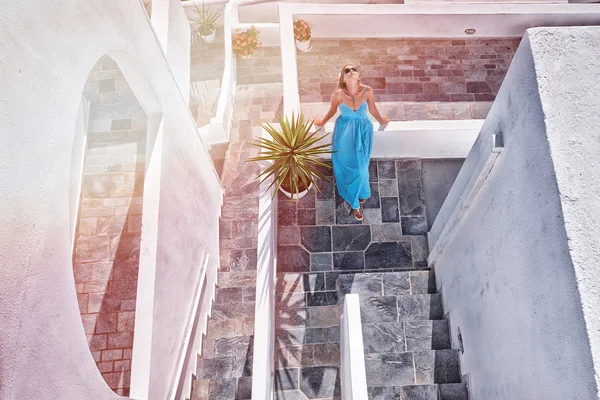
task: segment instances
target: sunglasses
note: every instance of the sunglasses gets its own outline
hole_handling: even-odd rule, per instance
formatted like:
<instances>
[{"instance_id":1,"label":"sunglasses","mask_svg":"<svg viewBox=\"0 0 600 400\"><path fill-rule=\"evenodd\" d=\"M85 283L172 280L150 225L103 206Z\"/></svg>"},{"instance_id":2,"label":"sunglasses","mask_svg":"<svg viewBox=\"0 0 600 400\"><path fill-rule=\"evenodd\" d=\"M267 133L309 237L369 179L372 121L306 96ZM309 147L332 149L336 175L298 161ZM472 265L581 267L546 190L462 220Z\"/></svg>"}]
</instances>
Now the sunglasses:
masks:
<instances>
[{"instance_id":1,"label":"sunglasses","mask_svg":"<svg viewBox=\"0 0 600 400\"><path fill-rule=\"evenodd\" d=\"M358 69L355 67L349 67L344 69L344 73L347 74L351 72L352 71L358 72Z\"/></svg>"}]
</instances>

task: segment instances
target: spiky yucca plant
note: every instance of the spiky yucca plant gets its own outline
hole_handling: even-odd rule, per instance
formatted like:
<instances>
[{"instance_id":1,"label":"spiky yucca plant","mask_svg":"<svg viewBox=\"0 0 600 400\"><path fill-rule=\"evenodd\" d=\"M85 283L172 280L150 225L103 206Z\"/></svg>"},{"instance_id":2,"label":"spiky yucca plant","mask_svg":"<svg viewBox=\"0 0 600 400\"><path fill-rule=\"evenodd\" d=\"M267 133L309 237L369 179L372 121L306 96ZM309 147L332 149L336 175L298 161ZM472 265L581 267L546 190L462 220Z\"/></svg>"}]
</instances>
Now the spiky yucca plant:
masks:
<instances>
[{"instance_id":1,"label":"spiky yucca plant","mask_svg":"<svg viewBox=\"0 0 600 400\"><path fill-rule=\"evenodd\" d=\"M199 18L188 18L188 20L196 25L195 30L199 36L209 36L215 29L215 25L217 20L221 13L221 11L212 12L210 5L205 6L204 0L202 3L202 10L194 2L195 11L198 17Z\"/></svg>"},{"instance_id":2,"label":"spiky yucca plant","mask_svg":"<svg viewBox=\"0 0 600 400\"><path fill-rule=\"evenodd\" d=\"M292 112L291 123L287 117L278 116L280 126L279 130L268 123L261 124L263 128L268 132L272 139L259 138L251 144L262 149L262 155L250 158L249 161L273 161L271 165L258 175L261 184L270 177L275 177L269 186L270 189L275 184L277 190L286 182L288 187L282 187L293 195L302 191L299 184L301 183L306 190L317 177L331 183L331 181L318 170L317 166L332 168L321 161L320 155L332 153L328 144L313 146L326 135L317 137L318 130L310 132L315 121L306 121L303 113L299 114L297 119ZM316 184L316 189L320 191ZM275 196L277 191L273 191Z\"/></svg>"}]
</instances>

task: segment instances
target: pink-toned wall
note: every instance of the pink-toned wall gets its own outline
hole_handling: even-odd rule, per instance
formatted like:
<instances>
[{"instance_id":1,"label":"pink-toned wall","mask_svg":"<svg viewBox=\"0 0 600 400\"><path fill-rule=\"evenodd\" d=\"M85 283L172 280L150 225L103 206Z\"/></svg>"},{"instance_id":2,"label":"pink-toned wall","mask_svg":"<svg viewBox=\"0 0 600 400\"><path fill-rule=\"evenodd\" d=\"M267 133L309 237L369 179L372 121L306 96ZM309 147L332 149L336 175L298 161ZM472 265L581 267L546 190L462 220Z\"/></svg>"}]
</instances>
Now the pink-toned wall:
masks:
<instances>
[{"instance_id":1,"label":"pink-toned wall","mask_svg":"<svg viewBox=\"0 0 600 400\"><path fill-rule=\"evenodd\" d=\"M84 89L84 95L91 103L82 187L73 261L75 282L82 320L88 344L99 370L109 386L118 394L129 395L139 260L146 143L146 116L117 65L109 56L103 56L94 67Z\"/></svg>"}]
</instances>

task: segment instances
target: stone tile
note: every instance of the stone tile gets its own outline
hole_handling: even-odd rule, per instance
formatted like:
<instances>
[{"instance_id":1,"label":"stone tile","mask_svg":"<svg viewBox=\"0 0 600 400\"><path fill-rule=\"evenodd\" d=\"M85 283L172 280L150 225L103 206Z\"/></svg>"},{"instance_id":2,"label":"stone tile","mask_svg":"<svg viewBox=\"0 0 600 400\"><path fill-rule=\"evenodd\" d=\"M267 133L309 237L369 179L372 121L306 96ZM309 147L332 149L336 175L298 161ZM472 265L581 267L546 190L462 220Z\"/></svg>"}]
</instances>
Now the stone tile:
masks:
<instances>
[{"instance_id":1,"label":"stone tile","mask_svg":"<svg viewBox=\"0 0 600 400\"><path fill-rule=\"evenodd\" d=\"M300 209L315 209L316 190L312 189L308 191L308 192L305 196L298 200L297 208Z\"/></svg>"},{"instance_id":2,"label":"stone tile","mask_svg":"<svg viewBox=\"0 0 600 400\"><path fill-rule=\"evenodd\" d=\"M310 272L310 254L299 246L278 246L277 255L277 271L284 272Z\"/></svg>"},{"instance_id":3,"label":"stone tile","mask_svg":"<svg viewBox=\"0 0 600 400\"><path fill-rule=\"evenodd\" d=\"M307 323L307 318L308 308L292 308L286 307L286 304L281 305L276 305L275 326L278 328L298 328L305 327Z\"/></svg>"},{"instance_id":4,"label":"stone tile","mask_svg":"<svg viewBox=\"0 0 600 400\"><path fill-rule=\"evenodd\" d=\"M304 292L311 293L321 291L325 291L326 287L325 282L325 277L324 273L308 273L302 275L302 281L303 283L302 288Z\"/></svg>"},{"instance_id":5,"label":"stone tile","mask_svg":"<svg viewBox=\"0 0 600 400\"><path fill-rule=\"evenodd\" d=\"M396 160L396 169L397 179L399 184L412 181L421 181L422 176L421 167L421 160L416 160L405 159L401 160ZM402 191L400 188L400 194Z\"/></svg>"},{"instance_id":6,"label":"stone tile","mask_svg":"<svg viewBox=\"0 0 600 400\"><path fill-rule=\"evenodd\" d=\"M377 162L378 166L378 173L380 182L385 179L396 179L396 174L395 165L394 161L379 161Z\"/></svg>"},{"instance_id":7,"label":"stone tile","mask_svg":"<svg viewBox=\"0 0 600 400\"><path fill-rule=\"evenodd\" d=\"M338 277L339 286L340 300L342 300L344 295L352 293L359 294L360 298L365 297L382 296L382 275L377 273L363 273L359 274L343 274Z\"/></svg>"},{"instance_id":8,"label":"stone tile","mask_svg":"<svg viewBox=\"0 0 600 400\"><path fill-rule=\"evenodd\" d=\"M364 209L363 207L363 223L366 224L380 224L381 222L381 212L380 208L368 209Z\"/></svg>"},{"instance_id":9,"label":"stone tile","mask_svg":"<svg viewBox=\"0 0 600 400\"><path fill-rule=\"evenodd\" d=\"M311 271L331 271L333 268L332 253L314 253L310 255L311 259L311 265L310 267Z\"/></svg>"},{"instance_id":10,"label":"stone tile","mask_svg":"<svg viewBox=\"0 0 600 400\"><path fill-rule=\"evenodd\" d=\"M232 375L235 377L252 376L253 353L253 349L250 348L247 355L240 356L238 357L234 357L232 363Z\"/></svg>"},{"instance_id":11,"label":"stone tile","mask_svg":"<svg viewBox=\"0 0 600 400\"><path fill-rule=\"evenodd\" d=\"M422 160L422 178L423 184L427 187L428 185L446 183L445 175L444 170L444 160Z\"/></svg>"},{"instance_id":12,"label":"stone tile","mask_svg":"<svg viewBox=\"0 0 600 400\"><path fill-rule=\"evenodd\" d=\"M423 350L433 350L450 349L450 336L448 322L447 320L430 320L428 321L410 321L404 322L404 326L406 338L406 347L408 351Z\"/></svg>"},{"instance_id":13,"label":"stone tile","mask_svg":"<svg viewBox=\"0 0 600 400\"><path fill-rule=\"evenodd\" d=\"M428 241L426 236L411 236L412 252L414 262L415 261L426 261L429 254Z\"/></svg>"},{"instance_id":14,"label":"stone tile","mask_svg":"<svg viewBox=\"0 0 600 400\"><path fill-rule=\"evenodd\" d=\"M335 204L333 200L316 200L316 225L333 225L335 222Z\"/></svg>"},{"instance_id":15,"label":"stone tile","mask_svg":"<svg viewBox=\"0 0 600 400\"><path fill-rule=\"evenodd\" d=\"M337 292L333 291L328 292L324 292L306 293L306 302L307 306L311 307L318 306L330 306L338 304L338 296Z\"/></svg>"},{"instance_id":16,"label":"stone tile","mask_svg":"<svg viewBox=\"0 0 600 400\"><path fill-rule=\"evenodd\" d=\"M316 200L334 200L334 183L326 181L321 179L317 179L316 184L320 191L316 191Z\"/></svg>"},{"instance_id":17,"label":"stone tile","mask_svg":"<svg viewBox=\"0 0 600 400\"><path fill-rule=\"evenodd\" d=\"M398 304L398 315L400 321L429 320L439 319L443 318L443 311L441 297L439 294L421 294L419 295L412 295L400 296L397 298Z\"/></svg>"},{"instance_id":18,"label":"stone tile","mask_svg":"<svg viewBox=\"0 0 600 400\"><path fill-rule=\"evenodd\" d=\"M377 182L378 180L378 166L377 161L371 160L369 166L369 181L372 182Z\"/></svg>"},{"instance_id":19,"label":"stone tile","mask_svg":"<svg viewBox=\"0 0 600 400\"><path fill-rule=\"evenodd\" d=\"M456 160L444 160L444 167L445 183L454 183L458 174L464 163L465 159L458 159Z\"/></svg>"},{"instance_id":20,"label":"stone tile","mask_svg":"<svg viewBox=\"0 0 600 400\"><path fill-rule=\"evenodd\" d=\"M410 385L415 384L413 358L412 353L404 353L395 354L365 354L365 361L367 380L368 386L395 386Z\"/></svg>"},{"instance_id":21,"label":"stone tile","mask_svg":"<svg viewBox=\"0 0 600 400\"><path fill-rule=\"evenodd\" d=\"M301 227L301 242L304 247L308 250L312 252L331 252L332 249L331 244L331 228L328 226L319 226L315 227Z\"/></svg>"},{"instance_id":22,"label":"stone tile","mask_svg":"<svg viewBox=\"0 0 600 400\"><path fill-rule=\"evenodd\" d=\"M243 400L247 400L251 399L252 383L252 377L240 377L238 379L237 386L236 395L235 399Z\"/></svg>"},{"instance_id":23,"label":"stone tile","mask_svg":"<svg viewBox=\"0 0 600 400\"><path fill-rule=\"evenodd\" d=\"M400 395L401 388L397 387L368 387L368 398L371 400L401 400Z\"/></svg>"},{"instance_id":24,"label":"stone tile","mask_svg":"<svg viewBox=\"0 0 600 400\"><path fill-rule=\"evenodd\" d=\"M450 384L442 384L438 385L440 398L444 400L468 400L468 393L467 388L465 383L452 383Z\"/></svg>"},{"instance_id":25,"label":"stone tile","mask_svg":"<svg viewBox=\"0 0 600 400\"><path fill-rule=\"evenodd\" d=\"M449 349L447 350L425 351L415 351L414 354L416 384L447 383L455 383L460 382L460 377L458 355L456 350Z\"/></svg>"},{"instance_id":26,"label":"stone tile","mask_svg":"<svg viewBox=\"0 0 600 400\"><path fill-rule=\"evenodd\" d=\"M279 200L277 208L278 216L277 222L278 226L293 226L297 225L297 201L291 200Z\"/></svg>"},{"instance_id":27,"label":"stone tile","mask_svg":"<svg viewBox=\"0 0 600 400\"><path fill-rule=\"evenodd\" d=\"M402 231L400 223L386 223L382 224L371 224L371 238L372 242L394 242L402 240Z\"/></svg>"},{"instance_id":28,"label":"stone tile","mask_svg":"<svg viewBox=\"0 0 600 400\"><path fill-rule=\"evenodd\" d=\"M252 344L252 337L248 336L239 336L241 337L221 338L215 340L215 357L226 357L245 356L251 348Z\"/></svg>"},{"instance_id":29,"label":"stone tile","mask_svg":"<svg viewBox=\"0 0 600 400\"><path fill-rule=\"evenodd\" d=\"M299 375L299 368L289 368L287 369L280 369L275 371L275 378L274 376L275 384L275 391L287 390L291 390L298 389Z\"/></svg>"},{"instance_id":30,"label":"stone tile","mask_svg":"<svg viewBox=\"0 0 600 400\"><path fill-rule=\"evenodd\" d=\"M306 396L299 390L288 390L286 391L275 391L274 396L275 400L306 400Z\"/></svg>"},{"instance_id":31,"label":"stone tile","mask_svg":"<svg viewBox=\"0 0 600 400\"><path fill-rule=\"evenodd\" d=\"M301 369L301 391L309 398L330 398L341 395L340 384L340 372L338 367L306 367Z\"/></svg>"},{"instance_id":32,"label":"stone tile","mask_svg":"<svg viewBox=\"0 0 600 400\"><path fill-rule=\"evenodd\" d=\"M301 243L300 238L300 228L297 226L279 226L277 229L278 233L277 234L277 243L280 245L297 245Z\"/></svg>"},{"instance_id":33,"label":"stone tile","mask_svg":"<svg viewBox=\"0 0 600 400\"><path fill-rule=\"evenodd\" d=\"M410 271L410 280L411 294L432 294L436 292L436 288L435 277L433 271Z\"/></svg>"},{"instance_id":34,"label":"stone tile","mask_svg":"<svg viewBox=\"0 0 600 400\"><path fill-rule=\"evenodd\" d=\"M314 362L313 345L286 345L279 353L280 360L278 360L280 364L284 364L289 367L299 367L308 365L312 365ZM286 343L285 339L279 343ZM296 338L292 336L294 343Z\"/></svg>"},{"instance_id":35,"label":"stone tile","mask_svg":"<svg viewBox=\"0 0 600 400\"><path fill-rule=\"evenodd\" d=\"M337 225L357 224L361 224L362 222L355 219L350 205L344 200L336 193L335 212L335 221Z\"/></svg>"},{"instance_id":36,"label":"stone tile","mask_svg":"<svg viewBox=\"0 0 600 400\"><path fill-rule=\"evenodd\" d=\"M340 322L339 320L340 316L339 306L335 305L336 306L311 307L307 309L308 318L307 325L309 327L315 328L318 327L330 327L339 326Z\"/></svg>"},{"instance_id":37,"label":"stone tile","mask_svg":"<svg viewBox=\"0 0 600 400\"><path fill-rule=\"evenodd\" d=\"M402 231L404 235L423 235L427 234L428 230L427 219L425 216L402 216L401 219Z\"/></svg>"},{"instance_id":38,"label":"stone tile","mask_svg":"<svg viewBox=\"0 0 600 400\"><path fill-rule=\"evenodd\" d=\"M255 306L253 302L237 302L239 303L216 304L213 305L213 312L210 316L215 320L223 320L234 319L242 317L250 318L254 317L254 312Z\"/></svg>"},{"instance_id":39,"label":"stone tile","mask_svg":"<svg viewBox=\"0 0 600 400\"><path fill-rule=\"evenodd\" d=\"M220 358L213 358L207 359L199 358L197 365L197 379L217 379L228 378L232 377L232 363L233 361L231 357L222 357Z\"/></svg>"},{"instance_id":40,"label":"stone tile","mask_svg":"<svg viewBox=\"0 0 600 400\"><path fill-rule=\"evenodd\" d=\"M401 391L400 400L438 400L438 389L437 385L415 385L411 386L406 386L402 387Z\"/></svg>"},{"instance_id":41,"label":"stone tile","mask_svg":"<svg viewBox=\"0 0 600 400\"><path fill-rule=\"evenodd\" d=\"M372 243L365 252L365 269L401 268L411 268L413 267L411 250L409 242L388 242L384 243ZM334 268L335 266L335 252L334 254Z\"/></svg>"},{"instance_id":42,"label":"stone tile","mask_svg":"<svg viewBox=\"0 0 600 400\"><path fill-rule=\"evenodd\" d=\"M232 249L230 253L230 270L235 271L252 270L256 270L257 266L257 249Z\"/></svg>"},{"instance_id":43,"label":"stone tile","mask_svg":"<svg viewBox=\"0 0 600 400\"><path fill-rule=\"evenodd\" d=\"M377 297L360 297L361 317L362 322L366 323L393 322L398 320L397 301L396 297L390 296L381 296Z\"/></svg>"},{"instance_id":44,"label":"stone tile","mask_svg":"<svg viewBox=\"0 0 600 400\"><path fill-rule=\"evenodd\" d=\"M383 290L383 296L396 296L407 295L411 294L411 289L409 277L410 277L410 272L391 272L382 274Z\"/></svg>"},{"instance_id":45,"label":"stone tile","mask_svg":"<svg viewBox=\"0 0 600 400\"><path fill-rule=\"evenodd\" d=\"M362 205L363 210L364 209L371 209L380 208L379 193L379 184L376 182L370 182L371 197L365 201Z\"/></svg>"},{"instance_id":46,"label":"stone tile","mask_svg":"<svg viewBox=\"0 0 600 400\"><path fill-rule=\"evenodd\" d=\"M379 193L381 197L398 197L398 184L396 179L379 179Z\"/></svg>"},{"instance_id":47,"label":"stone tile","mask_svg":"<svg viewBox=\"0 0 600 400\"><path fill-rule=\"evenodd\" d=\"M365 267L365 253L361 252L340 252L336 253L333 253L333 266L334 270L363 270Z\"/></svg>"},{"instance_id":48,"label":"stone tile","mask_svg":"<svg viewBox=\"0 0 600 400\"><path fill-rule=\"evenodd\" d=\"M338 271L333 271L335 272L325 272L326 278L325 277L327 290L337 290L337 281L339 276L341 275L345 275L346 274L342 274Z\"/></svg>"},{"instance_id":49,"label":"stone tile","mask_svg":"<svg viewBox=\"0 0 600 400\"><path fill-rule=\"evenodd\" d=\"M242 288L222 288L216 287L215 302L216 304L235 303L242 301Z\"/></svg>"},{"instance_id":50,"label":"stone tile","mask_svg":"<svg viewBox=\"0 0 600 400\"><path fill-rule=\"evenodd\" d=\"M381 197L381 204L382 222L400 222L400 219L398 205L398 197Z\"/></svg>"},{"instance_id":51,"label":"stone tile","mask_svg":"<svg viewBox=\"0 0 600 400\"><path fill-rule=\"evenodd\" d=\"M329 343L327 344L318 344L314 345L313 349L314 357L314 362L313 360L315 366L340 366L340 345L337 343Z\"/></svg>"},{"instance_id":52,"label":"stone tile","mask_svg":"<svg viewBox=\"0 0 600 400\"><path fill-rule=\"evenodd\" d=\"M312 226L316 225L316 210L314 209L299 209L297 219L298 217L298 225L305 226Z\"/></svg>"},{"instance_id":53,"label":"stone tile","mask_svg":"<svg viewBox=\"0 0 600 400\"><path fill-rule=\"evenodd\" d=\"M371 234L370 227L365 225L359 225L355 226L332 226L332 235L333 251L339 252L340 251L352 251L365 250L370 243L371 239Z\"/></svg>"},{"instance_id":54,"label":"stone tile","mask_svg":"<svg viewBox=\"0 0 600 400\"><path fill-rule=\"evenodd\" d=\"M404 337L404 328L401 322L389 322L385 323L366 323L362 325L363 341L365 354L379 353L383 353L387 354L392 353L398 353L406 351Z\"/></svg>"}]
</instances>

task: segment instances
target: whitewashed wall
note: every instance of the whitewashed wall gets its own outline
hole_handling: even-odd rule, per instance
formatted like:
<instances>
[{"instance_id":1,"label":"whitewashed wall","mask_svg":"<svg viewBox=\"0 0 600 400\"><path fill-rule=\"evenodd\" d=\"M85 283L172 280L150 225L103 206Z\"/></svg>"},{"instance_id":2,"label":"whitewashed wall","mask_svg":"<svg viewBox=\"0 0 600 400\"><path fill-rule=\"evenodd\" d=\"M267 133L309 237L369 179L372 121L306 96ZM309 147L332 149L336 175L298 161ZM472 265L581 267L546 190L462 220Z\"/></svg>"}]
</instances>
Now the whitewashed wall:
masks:
<instances>
[{"instance_id":1,"label":"whitewashed wall","mask_svg":"<svg viewBox=\"0 0 600 400\"><path fill-rule=\"evenodd\" d=\"M58 0L28 4L25 12L21 3L5 3L0 18L0 49L4 57L0 67L0 89L3 99L0 103L0 148L3 172L0 178L0 335L2 341L0 348L0 399L55 398L63 400L110 399L118 397L106 386L95 365L86 342L77 304L71 260L69 220L69 186L73 140L82 91L90 70L101 55L108 54L116 60L149 118L159 131L152 136L163 143L154 144L146 178L156 195L150 204L144 198L144 211L155 219L144 218L143 236L155 238L156 246L141 245L145 256L140 262L140 283L148 269L156 271L154 299L138 298L138 304L149 303L154 313L145 316L152 329L147 339L150 348L148 381L150 398L165 399L168 383L163 378L170 375L176 362L173 354L181 339L185 318L179 318L190 309L188 294L190 277L200 267L202 254L218 252L218 216L222 193L218 178L155 36L141 2L135 0L107 1Z\"/></svg>"}]
</instances>

